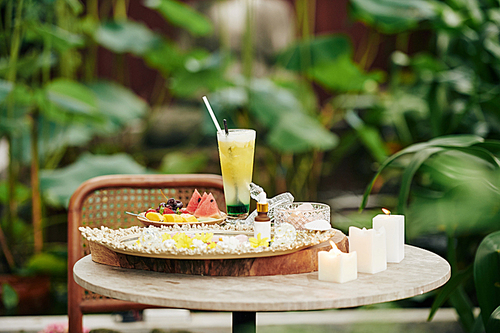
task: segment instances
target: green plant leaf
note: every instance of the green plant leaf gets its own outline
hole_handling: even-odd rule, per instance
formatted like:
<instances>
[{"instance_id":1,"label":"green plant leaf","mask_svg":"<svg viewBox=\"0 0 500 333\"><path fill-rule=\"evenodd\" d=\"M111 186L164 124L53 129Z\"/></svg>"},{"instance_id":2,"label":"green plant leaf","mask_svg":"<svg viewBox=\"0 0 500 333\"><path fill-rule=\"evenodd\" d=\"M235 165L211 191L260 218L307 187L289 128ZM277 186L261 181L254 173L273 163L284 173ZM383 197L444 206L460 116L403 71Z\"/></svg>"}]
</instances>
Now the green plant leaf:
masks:
<instances>
[{"instance_id":1,"label":"green plant leaf","mask_svg":"<svg viewBox=\"0 0 500 333\"><path fill-rule=\"evenodd\" d=\"M475 320L473 313L474 306L465 292L463 286L459 286L450 296L450 302L457 312L457 313L462 324L467 332L470 332L474 325Z\"/></svg>"},{"instance_id":2,"label":"green plant leaf","mask_svg":"<svg viewBox=\"0 0 500 333\"><path fill-rule=\"evenodd\" d=\"M437 16L436 8L433 1L409 0L404 1L394 0L351 0L351 14L356 18L386 34L391 34L405 31L416 28L421 21L433 19Z\"/></svg>"},{"instance_id":3,"label":"green plant leaf","mask_svg":"<svg viewBox=\"0 0 500 333\"><path fill-rule=\"evenodd\" d=\"M13 89L14 85L10 82L4 80L0 80L0 104L2 103Z\"/></svg>"},{"instance_id":4,"label":"green plant leaf","mask_svg":"<svg viewBox=\"0 0 500 333\"><path fill-rule=\"evenodd\" d=\"M406 205L410 191L412 181L415 174L423 163L431 156L444 150L444 148L440 147L431 147L426 149L425 149L418 152L413 156L408 166L406 167L402 177L400 191L398 201L398 213L403 214L406 208Z\"/></svg>"},{"instance_id":5,"label":"green plant leaf","mask_svg":"<svg viewBox=\"0 0 500 333\"><path fill-rule=\"evenodd\" d=\"M19 302L19 298L17 292L7 283L3 283L2 286L2 301L5 308L9 310L15 308L18 304Z\"/></svg>"},{"instance_id":6,"label":"green plant leaf","mask_svg":"<svg viewBox=\"0 0 500 333\"><path fill-rule=\"evenodd\" d=\"M500 307L499 305L492 313L488 321L486 328L486 333L495 333L500 332Z\"/></svg>"},{"instance_id":7,"label":"green plant leaf","mask_svg":"<svg viewBox=\"0 0 500 333\"><path fill-rule=\"evenodd\" d=\"M374 71L369 73L365 73L353 62L349 56L344 55L339 57L334 61L312 67L309 71L309 75L320 85L328 89L343 92L361 92L365 91L372 92L376 90L379 82L383 81L383 73L380 71Z\"/></svg>"},{"instance_id":8,"label":"green plant leaf","mask_svg":"<svg viewBox=\"0 0 500 333\"><path fill-rule=\"evenodd\" d=\"M495 161L490 159L491 156L487 155L477 154L473 147L467 148L449 148L427 161L423 167L423 173L427 173L430 178L428 181L440 188L450 188L463 183L481 183L485 184L489 183L491 188L498 193L499 189L495 185L499 183L496 179L498 168Z\"/></svg>"},{"instance_id":9,"label":"green plant leaf","mask_svg":"<svg viewBox=\"0 0 500 333\"><path fill-rule=\"evenodd\" d=\"M224 68L225 64L224 57L218 53L209 54L205 51L201 50L195 50L185 57L182 68L179 68L172 73L170 88L173 94L180 97L189 97L201 91L214 91L230 85L224 77Z\"/></svg>"},{"instance_id":10,"label":"green plant leaf","mask_svg":"<svg viewBox=\"0 0 500 333\"><path fill-rule=\"evenodd\" d=\"M326 150L331 149L338 144L338 140L337 136L328 130L316 119L312 116L306 113L302 105L292 93L286 89L278 87L271 81L262 79L256 79L252 81L250 89L249 110L257 119L269 129L269 133L267 137L267 142L276 149L283 152L289 152L298 153L313 149Z\"/></svg>"},{"instance_id":11,"label":"green plant leaf","mask_svg":"<svg viewBox=\"0 0 500 333\"><path fill-rule=\"evenodd\" d=\"M474 325L471 332L469 333L485 333L485 330L481 314L479 314L475 319Z\"/></svg>"},{"instance_id":12,"label":"green plant leaf","mask_svg":"<svg viewBox=\"0 0 500 333\"><path fill-rule=\"evenodd\" d=\"M50 41L52 47L60 52L65 52L70 49L76 47L80 47L84 46L84 40L83 36L76 34L70 32L59 27L55 25L45 24L40 23L29 27L27 39L30 40L41 39L43 43L49 43Z\"/></svg>"},{"instance_id":13,"label":"green plant leaf","mask_svg":"<svg viewBox=\"0 0 500 333\"><path fill-rule=\"evenodd\" d=\"M250 112L262 123L267 127L271 128L279 123L280 119L293 113L304 113L305 111L299 101L292 93L285 89L277 87L272 81L263 79L254 79L251 84L250 95L248 98Z\"/></svg>"},{"instance_id":14,"label":"green plant leaf","mask_svg":"<svg viewBox=\"0 0 500 333\"><path fill-rule=\"evenodd\" d=\"M178 1L170 0L147 0L144 4L148 7L157 10L167 20L171 23L186 30L195 36L204 36L213 32L213 24L204 16L189 6Z\"/></svg>"},{"instance_id":15,"label":"green plant leaf","mask_svg":"<svg viewBox=\"0 0 500 333\"><path fill-rule=\"evenodd\" d=\"M15 199L18 204L21 204L28 200L31 196L31 192L30 188L29 188L24 185L20 183L17 183L15 187ZM5 181L1 181L0 184L0 201L3 205L8 203L8 183Z\"/></svg>"},{"instance_id":16,"label":"green plant leaf","mask_svg":"<svg viewBox=\"0 0 500 333\"><path fill-rule=\"evenodd\" d=\"M144 116L148 108L147 103L128 89L115 83L110 82L101 81L87 85L95 94L97 101L97 108L100 113L105 115L113 122L120 126L122 126L133 120L138 119Z\"/></svg>"},{"instance_id":17,"label":"green plant leaf","mask_svg":"<svg viewBox=\"0 0 500 333\"><path fill-rule=\"evenodd\" d=\"M270 145L281 152L292 153L300 153L308 151L312 149L327 150L334 148L338 143L338 139L336 135L327 130L315 119L300 113L294 113L281 117L279 122L271 128L267 140Z\"/></svg>"},{"instance_id":18,"label":"green plant leaf","mask_svg":"<svg viewBox=\"0 0 500 333\"><path fill-rule=\"evenodd\" d=\"M161 71L164 76L167 76L173 71L183 67L184 66L185 58L186 57L177 46L177 45L166 40L162 40L160 44L149 50L144 56L146 61L148 65Z\"/></svg>"},{"instance_id":19,"label":"green plant leaf","mask_svg":"<svg viewBox=\"0 0 500 333\"><path fill-rule=\"evenodd\" d=\"M26 270L31 274L40 274L63 277L67 271L67 260L64 258L56 256L53 254L44 252L31 257L26 265Z\"/></svg>"},{"instance_id":20,"label":"green plant leaf","mask_svg":"<svg viewBox=\"0 0 500 333\"><path fill-rule=\"evenodd\" d=\"M80 14L83 10L84 8L82 3L78 0L64 0L68 5L70 7L74 14Z\"/></svg>"},{"instance_id":21,"label":"green plant leaf","mask_svg":"<svg viewBox=\"0 0 500 333\"><path fill-rule=\"evenodd\" d=\"M447 183L442 188L431 183L430 188L417 184L413 189L411 202L406 212L407 220L412 223L407 226L406 234L409 239L425 234L433 234L445 232L450 235L467 237L473 234L484 234L494 231L500 215L498 211L493 209L500 199L498 188L498 171L483 179L481 183L470 179L466 181L462 180ZM422 178L427 178L428 171L424 171ZM491 182L497 182L493 184L497 189L491 188ZM431 174L432 183L435 176ZM440 153L436 158L444 153Z\"/></svg>"},{"instance_id":22,"label":"green plant leaf","mask_svg":"<svg viewBox=\"0 0 500 333\"><path fill-rule=\"evenodd\" d=\"M62 206L67 207L71 196L76 189L85 181L91 178L104 175L121 174L139 174L150 173L153 172L140 165L132 159L129 155L123 154L118 154L106 156L104 155L93 155L89 153L85 153L74 163L66 167L54 170L42 170L40 173L40 188L45 199L51 204L55 206Z\"/></svg>"},{"instance_id":23,"label":"green plant leaf","mask_svg":"<svg viewBox=\"0 0 500 333\"><path fill-rule=\"evenodd\" d=\"M451 294L457 290L458 286L463 285L468 279L472 277L473 271L473 267L471 264L467 269L458 273L453 275L449 281L442 287L434 300L430 310L430 312L427 320L431 321L437 311L449 298Z\"/></svg>"},{"instance_id":24,"label":"green plant leaf","mask_svg":"<svg viewBox=\"0 0 500 333\"><path fill-rule=\"evenodd\" d=\"M500 304L500 230L485 237L478 247L475 258L474 265L474 278L477 296L484 325L487 328L489 319L494 311Z\"/></svg>"},{"instance_id":25,"label":"green plant leaf","mask_svg":"<svg viewBox=\"0 0 500 333\"><path fill-rule=\"evenodd\" d=\"M199 172L203 171L207 164L208 158L206 154L202 152L192 154L188 154L180 152L173 152L164 156L160 169L161 173L172 174L186 174Z\"/></svg>"},{"instance_id":26,"label":"green plant leaf","mask_svg":"<svg viewBox=\"0 0 500 333\"><path fill-rule=\"evenodd\" d=\"M97 107L97 103L95 95L89 88L82 84L72 80L60 78L62 79L57 79L49 83L45 88L46 96L49 101L69 112L89 115L95 113Z\"/></svg>"},{"instance_id":27,"label":"green plant leaf","mask_svg":"<svg viewBox=\"0 0 500 333\"><path fill-rule=\"evenodd\" d=\"M116 22L108 22L100 25L96 31L95 30L94 38L100 45L116 53L131 53L140 56L145 54L156 46L160 41L160 37L143 24L132 21L120 21Z\"/></svg>"},{"instance_id":28,"label":"green plant leaf","mask_svg":"<svg viewBox=\"0 0 500 333\"><path fill-rule=\"evenodd\" d=\"M351 110L346 113L345 117L345 121L353 128L354 128L357 134L374 159L380 163L387 159L388 154L388 150L378 130L371 126L367 125Z\"/></svg>"},{"instance_id":29,"label":"green plant leaf","mask_svg":"<svg viewBox=\"0 0 500 333\"><path fill-rule=\"evenodd\" d=\"M292 46L279 55L276 61L290 71L306 72L313 67L324 65L336 60L342 56L352 56L352 46L350 40L346 36L330 35L315 38L307 41L302 41Z\"/></svg>"},{"instance_id":30,"label":"green plant leaf","mask_svg":"<svg viewBox=\"0 0 500 333\"><path fill-rule=\"evenodd\" d=\"M383 77L381 72L364 73L352 60L352 45L347 37L335 35L315 38L309 41L302 41L289 48L278 57L278 63L290 70L306 73L313 79L325 88L341 91L347 91L351 92L355 91L374 90L377 86L377 82L382 81Z\"/></svg>"},{"instance_id":31,"label":"green plant leaf","mask_svg":"<svg viewBox=\"0 0 500 333\"><path fill-rule=\"evenodd\" d=\"M35 50L30 50L20 55L20 56L16 63L16 69L17 77L21 79L26 79L27 82L29 79L42 68L53 67L57 62L56 58L52 53L48 58L42 54L41 55L39 50L33 49ZM9 62L7 57L3 57L5 58L0 58L0 77L6 77L9 70L12 65ZM19 79L17 83L20 83Z\"/></svg>"},{"instance_id":32,"label":"green plant leaf","mask_svg":"<svg viewBox=\"0 0 500 333\"><path fill-rule=\"evenodd\" d=\"M363 196L360 206L360 212L365 207L370 193L376 180L385 168L397 159L406 154L415 153L421 150L432 147L441 147L445 148L454 147L468 147L479 143L483 143L484 139L478 136L472 135L455 135L451 136L446 136L440 137L430 140L427 142L414 144L402 150L391 156L380 166L372 180L367 187Z\"/></svg>"},{"instance_id":33,"label":"green plant leaf","mask_svg":"<svg viewBox=\"0 0 500 333\"><path fill-rule=\"evenodd\" d=\"M497 157L492 153L486 149L482 148L481 146L475 145L476 146L466 147L467 148L457 147L451 149L455 150L460 151L467 154L475 156L491 164L492 167L496 168L500 167L500 159Z\"/></svg>"}]
</instances>

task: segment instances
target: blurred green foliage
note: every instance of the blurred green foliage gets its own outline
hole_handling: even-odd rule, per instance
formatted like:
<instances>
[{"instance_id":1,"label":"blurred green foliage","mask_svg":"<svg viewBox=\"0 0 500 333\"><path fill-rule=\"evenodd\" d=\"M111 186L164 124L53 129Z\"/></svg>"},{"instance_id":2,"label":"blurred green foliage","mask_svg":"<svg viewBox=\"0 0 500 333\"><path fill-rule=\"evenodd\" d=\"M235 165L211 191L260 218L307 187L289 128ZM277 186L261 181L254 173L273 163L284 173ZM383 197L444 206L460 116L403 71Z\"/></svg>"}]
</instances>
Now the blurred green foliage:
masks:
<instances>
[{"instance_id":1,"label":"blurred green foliage","mask_svg":"<svg viewBox=\"0 0 500 333\"><path fill-rule=\"evenodd\" d=\"M500 230L487 236L480 244L477 251L474 264L474 280L479 304L481 308L481 315L482 321L488 333L498 332L500 325L500 316L499 318L500 307Z\"/></svg>"},{"instance_id":2,"label":"blurred green foliage","mask_svg":"<svg viewBox=\"0 0 500 333\"><path fill-rule=\"evenodd\" d=\"M490 279L497 279L496 263L483 258L486 244L490 245L491 258L497 258L499 242L494 233L484 239L477 252L474 267L471 263L480 240L490 233L499 230L500 157L499 114L497 106L500 56L498 34L500 6L498 2L473 0L413 1L400 2L390 1L351 0L351 16L374 28L373 38L379 38L381 34L395 34L397 50L391 55L391 65L386 88L371 100L372 104L347 103L343 100L333 99L332 104L355 114L354 122L346 118L372 156L380 156L380 151L390 143L398 148L392 156L386 159L377 159L381 166L365 193L362 208L374 185L377 191L385 191L384 185L397 186L399 192L397 211L407 216L407 236L411 239L423 235L445 233L448 239L447 258L452 266L452 278L436 297L430 316L447 301L455 308L466 331L473 332L495 332L495 315L491 315L500 303ZM427 30L430 44L424 50L413 54L408 51L412 33ZM475 295L470 287L473 270L477 296L483 315L476 318L473 313ZM362 139L368 129L379 133L379 148ZM366 53L378 53L377 47L367 47Z\"/></svg>"},{"instance_id":3,"label":"blurred green foliage","mask_svg":"<svg viewBox=\"0 0 500 333\"><path fill-rule=\"evenodd\" d=\"M136 150L132 156L121 153L129 148L121 135L133 123L147 124L162 107L182 103L196 105L205 118L204 132L214 134L214 128L199 98L206 93L220 120L227 118L230 127L254 127L258 132L255 180L270 193L289 191L302 200L314 200L322 176L330 174L341 159L352 157L362 145L369 154L366 158L380 167L365 196L372 190L392 193L390 187L396 183L399 193L397 211L406 213L408 237L413 239L421 235L443 233L448 237L448 258L453 268L452 280L436 299L434 310L448 300L457 310L467 331L478 327L465 286L473 276L470 263L460 256L465 238L473 243L499 228L499 183L500 122L498 109L500 65L500 4L492 0L350 0L351 17L370 27L367 40L355 53L349 37L337 34L314 37L310 9L303 1L297 1L296 11L299 34L297 41L268 61L269 72L263 76L254 76L255 55L253 34L255 22L248 20L242 39L241 54L231 53L223 43L215 50L180 43L127 16L127 0L109 2L109 13L95 0L87 0L85 9L79 1L61 0L50 1L8 0L0 3L0 12L5 19L0 27L0 137L8 139L10 151L9 181L0 183L2 210L1 226L12 246L16 237L23 246L34 237L24 211L30 210L42 217L42 208L66 206L75 188L89 178L105 174L152 172L145 166L149 157ZM192 7L176 0L147 0L145 6L161 15L168 23L196 38L211 36L216 29L210 20ZM139 58L163 77L156 82L151 107L127 87L127 54ZM201 152L166 149L155 168L164 173L202 172L211 160ZM390 55L389 71L371 70L371 63L380 51L381 40L393 34L397 49ZM100 80L96 74L99 46L112 52L114 81ZM412 33L423 31L428 35L429 43L416 53L409 52ZM498 312L491 303L482 321L486 329L497 326ZM323 103L318 100L315 86L319 86L332 97ZM41 254L28 265L36 268L51 260ZM233 73L237 62L241 65L241 73ZM346 126L340 135L333 132L339 127ZM36 202L41 192L44 206ZM253 17L252 8L248 7L248 18Z\"/></svg>"},{"instance_id":4,"label":"blurred green foliage","mask_svg":"<svg viewBox=\"0 0 500 333\"><path fill-rule=\"evenodd\" d=\"M124 174L144 174L152 172L143 166L137 163L133 158L126 154L118 154L102 156L103 155L93 155L89 153L83 153L73 164L54 170L43 170L41 174L41 180L40 187L48 204L58 207L68 207L70 197L75 191L84 181L101 175Z\"/></svg>"}]
</instances>

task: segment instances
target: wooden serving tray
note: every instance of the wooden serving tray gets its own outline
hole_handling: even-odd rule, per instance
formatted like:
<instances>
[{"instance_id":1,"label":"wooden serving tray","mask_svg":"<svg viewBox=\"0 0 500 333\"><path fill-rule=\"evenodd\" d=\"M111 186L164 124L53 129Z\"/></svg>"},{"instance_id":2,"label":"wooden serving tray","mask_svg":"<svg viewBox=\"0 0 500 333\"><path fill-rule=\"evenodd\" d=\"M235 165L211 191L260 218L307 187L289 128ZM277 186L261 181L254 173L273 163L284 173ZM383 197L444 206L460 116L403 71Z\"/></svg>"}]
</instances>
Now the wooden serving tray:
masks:
<instances>
[{"instance_id":1,"label":"wooden serving tray","mask_svg":"<svg viewBox=\"0 0 500 333\"><path fill-rule=\"evenodd\" d=\"M255 276L278 275L295 274L312 272L318 270L318 251L329 251L331 248L330 242L326 242L288 254L276 256L234 259L172 259L145 257L129 254L118 253L100 244L91 241L89 243L93 262L124 268L139 269L158 272L214 276ZM337 230L335 234L331 239L342 252L348 253L348 239L343 233Z\"/></svg>"}]
</instances>

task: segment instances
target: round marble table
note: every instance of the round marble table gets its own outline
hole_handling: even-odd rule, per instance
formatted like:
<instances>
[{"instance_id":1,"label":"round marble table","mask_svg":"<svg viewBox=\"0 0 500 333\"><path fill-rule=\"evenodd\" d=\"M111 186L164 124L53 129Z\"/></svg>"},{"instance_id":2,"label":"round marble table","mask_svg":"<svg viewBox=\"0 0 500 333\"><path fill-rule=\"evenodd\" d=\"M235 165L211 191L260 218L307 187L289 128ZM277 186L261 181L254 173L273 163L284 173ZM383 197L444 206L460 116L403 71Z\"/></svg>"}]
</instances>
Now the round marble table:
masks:
<instances>
[{"instance_id":1,"label":"round marble table","mask_svg":"<svg viewBox=\"0 0 500 333\"><path fill-rule=\"evenodd\" d=\"M172 274L120 268L94 263L89 255L79 260L73 268L74 278L79 285L89 290L109 297L146 304L175 308L182 308L194 310L223 311L233 312L233 332L237 331L236 327L240 324L249 324L255 329L255 312L268 311L285 311L312 310L353 307L402 299L425 293L441 286L450 279L451 269L447 261L432 252L405 244L405 259L399 264L388 264L387 270L376 274L368 274L358 273L358 279L342 284L319 281L317 272L301 274L247 277L211 277L194 275Z\"/></svg>"}]
</instances>

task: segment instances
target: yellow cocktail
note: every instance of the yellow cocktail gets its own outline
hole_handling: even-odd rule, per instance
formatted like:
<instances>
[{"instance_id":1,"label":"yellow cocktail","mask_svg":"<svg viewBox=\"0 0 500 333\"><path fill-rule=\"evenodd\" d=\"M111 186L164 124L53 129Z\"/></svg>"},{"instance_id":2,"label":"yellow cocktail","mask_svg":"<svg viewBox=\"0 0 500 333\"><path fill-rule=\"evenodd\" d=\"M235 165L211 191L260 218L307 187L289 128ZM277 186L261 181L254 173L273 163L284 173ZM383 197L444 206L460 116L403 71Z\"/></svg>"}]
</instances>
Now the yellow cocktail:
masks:
<instances>
[{"instance_id":1,"label":"yellow cocktail","mask_svg":"<svg viewBox=\"0 0 500 333\"><path fill-rule=\"evenodd\" d=\"M252 130L244 129L231 129L228 134L221 132L217 133L220 160L223 179L227 212L228 218L243 218L247 216L249 211L250 198L249 185L252 180L256 131Z\"/></svg>"}]
</instances>

